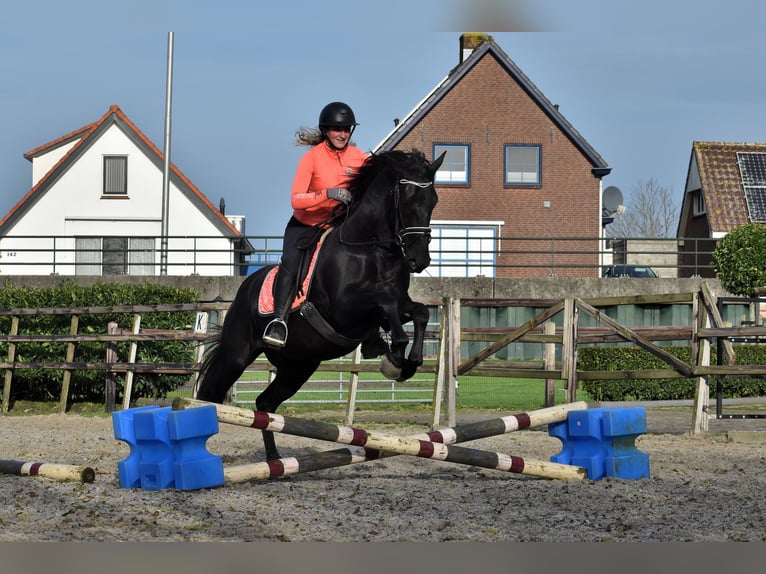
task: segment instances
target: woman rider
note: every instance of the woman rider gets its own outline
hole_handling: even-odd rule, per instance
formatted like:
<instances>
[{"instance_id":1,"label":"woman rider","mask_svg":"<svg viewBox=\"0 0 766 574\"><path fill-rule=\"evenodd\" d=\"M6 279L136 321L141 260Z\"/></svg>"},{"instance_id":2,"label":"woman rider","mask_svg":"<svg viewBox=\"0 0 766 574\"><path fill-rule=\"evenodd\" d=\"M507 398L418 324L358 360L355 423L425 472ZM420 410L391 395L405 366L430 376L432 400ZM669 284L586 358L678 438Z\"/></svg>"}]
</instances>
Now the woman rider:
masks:
<instances>
[{"instance_id":1,"label":"woman rider","mask_svg":"<svg viewBox=\"0 0 766 574\"><path fill-rule=\"evenodd\" d=\"M286 226L283 242L283 251L273 289L275 317L267 326L262 337L263 341L273 347L285 346L288 334L286 320L296 290L301 254L298 244L305 231L313 227L327 227L336 207L341 203L348 204L352 198L346 187L346 182L366 160L367 154L351 143L351 136L357 125L352 109L343 102L331 102L320 111L318 128L301 128L296 134L296 144L313 146L301 158L294 177L291 195L293 214Z\"/></svg>"}]
</instances>

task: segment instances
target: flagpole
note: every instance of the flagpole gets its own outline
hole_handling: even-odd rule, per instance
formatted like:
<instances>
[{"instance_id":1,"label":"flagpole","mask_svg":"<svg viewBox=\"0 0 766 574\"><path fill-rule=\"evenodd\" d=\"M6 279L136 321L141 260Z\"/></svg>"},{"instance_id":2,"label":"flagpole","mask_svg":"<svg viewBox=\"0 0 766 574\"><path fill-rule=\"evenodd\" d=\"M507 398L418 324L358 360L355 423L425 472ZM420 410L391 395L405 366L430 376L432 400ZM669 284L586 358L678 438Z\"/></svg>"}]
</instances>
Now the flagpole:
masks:
<instances>
[{"instance_id":1,"label":"flagpole","mask_svg":"<svg viewBox=\"0 0 766 574\"><path fill-rule=\"evenodd\" d=\"M173 56L173 32L168 32L167 62L166 97L165 113L164 154L162 200L161 240L160 269L160 275L167 275L168 244L169 224L169 193L170 171L171 125L172 78Z\"/></svg>"}]
</instances>

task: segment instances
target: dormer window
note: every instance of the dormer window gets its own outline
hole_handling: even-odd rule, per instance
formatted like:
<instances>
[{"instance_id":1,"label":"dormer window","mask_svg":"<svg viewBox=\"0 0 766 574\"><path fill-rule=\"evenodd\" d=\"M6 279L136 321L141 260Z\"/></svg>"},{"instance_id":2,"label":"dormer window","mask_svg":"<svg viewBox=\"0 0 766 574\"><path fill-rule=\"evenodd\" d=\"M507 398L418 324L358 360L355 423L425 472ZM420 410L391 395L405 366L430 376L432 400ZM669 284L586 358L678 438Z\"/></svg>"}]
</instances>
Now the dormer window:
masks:
<instances>
[{"instance_id":1,"label":"dormer window","mask_svg":"<svg viewBox=\"0 0 766 574\"><path fill-rule=\"evenodd\" d=\"M104 156L103 181L103 196L127 196L127 156Z\"/></svg>"}]
</instances>

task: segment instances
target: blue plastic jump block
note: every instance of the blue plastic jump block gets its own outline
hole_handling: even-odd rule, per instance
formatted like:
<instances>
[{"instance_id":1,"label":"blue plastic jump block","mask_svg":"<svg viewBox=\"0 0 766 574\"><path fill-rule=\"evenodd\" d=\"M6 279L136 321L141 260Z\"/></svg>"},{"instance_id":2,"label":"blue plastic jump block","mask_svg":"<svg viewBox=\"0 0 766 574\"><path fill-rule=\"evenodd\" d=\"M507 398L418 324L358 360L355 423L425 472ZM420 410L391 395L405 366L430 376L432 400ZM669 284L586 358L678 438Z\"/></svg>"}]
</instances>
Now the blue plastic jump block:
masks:
<instances>
[{"instance_id":1,"label":"blue plastic jump block","mask_svg":"<svg viewBox=\"0 0 766 574\"><path fill-rule=\"evenodd\" d=\"M214 405L175 411L168 407L141 407L113 412L113 422L115 437L128 443L131 451L129 456L117 464L120 486L124 488L143 488L149 490L172 488L190 490L219 486L224 483L222 458L208 452L205 446L209 437L218 432L218 423Z\"/></svg>"},{"instance_id":2,"label":"blue plastic jump block","mask_svg":"<svg viewBox=\"0 0 766 574\"><path fill-rule=\"evenodd\" d=\"M548 425L549 435L560 439L563 443L561 452L551 457L552 462L585 467L589 479L598 480L606 476L625 479L637 479L650 477L649 455L638 450L635 445L636 437L646 432L646 412L644 407L630 407L628 408L599 408L573 411L568 414L567 420Z\"/></svg>"},{"instance_id":3,"label":"blue plastic jump block","mask_svg":"<svg viewBox=\"0 0 766 574\"><path fill-rule=\"evenodd\" d=\"M154 405L112 412L112 417L114 433L116 439L126 442L130 448L130 455L118 463L118 473L121 488L132 488L141 487L140 464L143 457L151 448L142 439L141 441L136 437L135 418L141 412L160 409Z\"/></svg>"}]
</instances>

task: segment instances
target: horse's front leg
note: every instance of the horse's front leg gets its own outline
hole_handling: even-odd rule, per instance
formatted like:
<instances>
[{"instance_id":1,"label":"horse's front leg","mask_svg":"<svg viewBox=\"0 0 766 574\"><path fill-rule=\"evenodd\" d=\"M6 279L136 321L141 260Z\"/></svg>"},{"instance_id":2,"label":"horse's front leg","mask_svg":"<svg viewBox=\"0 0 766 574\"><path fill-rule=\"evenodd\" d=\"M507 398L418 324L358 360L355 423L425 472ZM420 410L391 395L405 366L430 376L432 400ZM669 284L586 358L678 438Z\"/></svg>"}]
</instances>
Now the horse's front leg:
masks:
<instances>
[{"instance_id":1,"label":"horse's front leg","mask_svg":"<svg viewBox=\"0 0 766 574\"><path fill-rule=\"evenodd\" d=\"M412 320L414 329L412 345L408 356L405 360L400 374L397 378L398 381L403 381L411 378L422 364L424 359L423 350L425 338L425 334L430 314L427 306L421 303L409 301L410 305L407 314Z\"/></svg>"},{"instance_id":2,"label":"horse's front leg","mask_svg":"<svg viewBox=\"0 0 766 574\"><path fill-rule=\"evenodd\" d=\"M409 342L409 338L403 328L401 316L397 299L387 297L380 300L379 306L383 314L385 322L388 326L390 339L389 348L382 358L380 369L381 373L387 378L396 380L401 376L401 372L405 362L405 351Z\"/></svg>"},{"instance_id":3,"label":"horse's front leg","mask_svg":"<svg viewBox=\"0 0 766 574\"><path fill-rule=\"evenodd\" d=\"M390 351L385 355L381 365L381 372L388 378L403 381L411 378L423 363L423 351L426 329L430 314L427 306L407 298L392 307L382 307L387 314L391 334ZM409 354L405 359L405 350L410 341L402 324L413 321L414 330L412 344Z\"/></svg>"}]
</instances>

